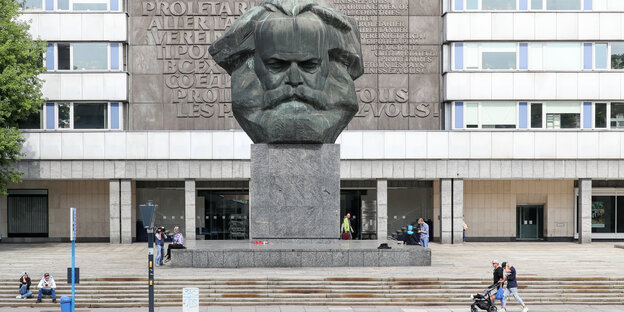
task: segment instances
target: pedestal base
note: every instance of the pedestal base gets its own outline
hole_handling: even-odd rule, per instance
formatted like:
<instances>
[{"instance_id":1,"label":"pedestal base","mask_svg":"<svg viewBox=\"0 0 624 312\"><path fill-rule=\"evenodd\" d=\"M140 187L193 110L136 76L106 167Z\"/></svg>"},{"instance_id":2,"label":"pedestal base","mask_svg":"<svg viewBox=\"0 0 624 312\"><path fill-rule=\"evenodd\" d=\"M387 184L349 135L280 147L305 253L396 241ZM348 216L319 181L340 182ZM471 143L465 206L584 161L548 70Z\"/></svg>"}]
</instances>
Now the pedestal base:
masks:
<instances>
[{"instance_id":1,"label":"pedestal base","mask_svg":"<svg viewBox=\"0 0 624 312\"><path fill-rule=\"evenodd\" d=\"M335 144L252 144L251 149L251 174L249 195L250 211L250 240L273 240L277 239L298 240L338 240L340 229L340 148Z\"/></svg>"}]
</instances>

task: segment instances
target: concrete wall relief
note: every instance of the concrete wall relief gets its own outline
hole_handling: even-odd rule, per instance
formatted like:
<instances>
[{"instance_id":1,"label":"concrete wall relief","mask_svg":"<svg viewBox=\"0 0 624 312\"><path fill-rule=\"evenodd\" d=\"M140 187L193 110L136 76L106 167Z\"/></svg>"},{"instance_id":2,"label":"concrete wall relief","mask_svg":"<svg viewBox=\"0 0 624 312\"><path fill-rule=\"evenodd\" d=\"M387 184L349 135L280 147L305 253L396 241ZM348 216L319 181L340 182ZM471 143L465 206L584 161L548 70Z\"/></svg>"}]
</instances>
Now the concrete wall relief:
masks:
<instances>
[{"instance_id":1,"label":"concrete wall relief","mask_svg":"<svg viewBox=\"0 0 624 312\"><path fill-rule=\"evenodd\" d=\"M161 129L192 129L213 130L241 128L232 115L230 84L230 76L215 63L208 52L210 45L226 31L240 16L260 2L252 0L230 1L174 0L145 0L129 2L129 44L130 96L129 117L130 129L138 130ZM365 74L355 82L359 105L358 112L346 129L355 130L398 129L440 129L440 84L441 24L439 0L323 0L318 2L359 20Z\"/></svg>"}]
</instances>

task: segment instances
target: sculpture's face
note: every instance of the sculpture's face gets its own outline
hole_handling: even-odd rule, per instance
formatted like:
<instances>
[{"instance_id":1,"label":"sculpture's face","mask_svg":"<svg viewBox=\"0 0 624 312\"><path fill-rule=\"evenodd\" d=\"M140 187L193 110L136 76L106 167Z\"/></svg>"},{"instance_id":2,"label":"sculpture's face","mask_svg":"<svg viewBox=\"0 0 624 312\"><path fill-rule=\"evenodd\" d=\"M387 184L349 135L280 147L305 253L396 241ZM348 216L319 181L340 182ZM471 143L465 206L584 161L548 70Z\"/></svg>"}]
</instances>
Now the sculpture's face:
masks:
<instances>
[{"instance_id":1,"label":"sculpture's face","mask_svg":"<svg viewBox=\"0 0 624 312\"><path fill-rule=\"evenodd\" d=\"M256 143L332 143L358 110L354 84L344 65L329 59L327 27L315 14L305 13L296 17L273 17L257 24L255 32L255 44L256 50L254 56L232 73L232 89L233 111L241 126Z\"/></svg>"}]
</instances>

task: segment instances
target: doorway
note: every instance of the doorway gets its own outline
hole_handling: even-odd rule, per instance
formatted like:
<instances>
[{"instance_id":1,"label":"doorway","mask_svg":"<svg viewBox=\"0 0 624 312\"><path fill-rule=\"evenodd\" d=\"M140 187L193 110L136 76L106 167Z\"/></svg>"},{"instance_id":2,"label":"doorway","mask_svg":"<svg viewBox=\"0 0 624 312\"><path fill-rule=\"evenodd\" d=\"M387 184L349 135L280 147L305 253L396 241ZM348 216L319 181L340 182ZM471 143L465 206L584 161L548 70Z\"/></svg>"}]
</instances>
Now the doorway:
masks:
<instances>
[{"instance_id":1,"label":"doorway","mask_svg":"<svg viewBox=\"0 0 624 312\"><path fill-rule=\"evenodd\" d=\"M516 221L517 223L516 240L539 240L543 239L543 230L544 218L543 214L544 210L544 205L517 205Z\"/></svg>"},{"instance_id":2,"label":"doorway","mask_svg":"<svg viewBox=\"0 0 624 312\"><path fill-rule=\"evenodd\" d=\"M48 237L48 197L47 190L9 190L9 194L7 198L7 213L8 237Z\"/></svg>"},{"instance_id":3,"label":"doorway","mask_svg":"<svg viewBox=\"0 0 624 312\"><path fill-rule=\"evenodd\" d=\"M341 190L340 199L340 224L342 224L343 220L348 212L351 216L350 223L354 231L353 235L353 239L362 239L362 228L361 224L362 212L362 204L361 199L362 195L366 195L367 191L365 190Z\"/></svg>"}]
</instances>

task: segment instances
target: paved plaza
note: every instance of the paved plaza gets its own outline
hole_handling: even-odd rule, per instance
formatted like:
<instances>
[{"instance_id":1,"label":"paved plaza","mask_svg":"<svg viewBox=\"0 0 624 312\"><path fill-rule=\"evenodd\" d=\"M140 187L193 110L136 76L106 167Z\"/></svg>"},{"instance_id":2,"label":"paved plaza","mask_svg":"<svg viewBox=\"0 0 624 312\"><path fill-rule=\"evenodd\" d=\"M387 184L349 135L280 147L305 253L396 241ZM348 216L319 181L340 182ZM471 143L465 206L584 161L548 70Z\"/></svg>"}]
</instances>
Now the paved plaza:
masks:
<instances>
[{"instance_id":1,"label":"paved plaza","mask_svg":"<svg viewBox=\"0 0 624 312\"><path fill-rule=\"evenodd\" d=\"M459 306L445 307L440 306L434 307L377 306L340 307L324 306L262 306L230 307L211 306L200 308L200 312L466 312L470 310L468 306L463 307ZM548 306L531 306L529 311L534 312L619 312L624 311L624 306L613 306L591 305L587 306L571 305L562 305L558 306L550 305ZM0 308L0 312L57 312L59 309L50 309L49 307L40 309L34 308ZM76 309L76 312L116 312L120 309ZM167 312L182 311L181 308L164 307L162 308L155 308L155 312ZM124 308L123 312L145 312L148 308ZM508 312L512 312L521 311L521 307L517 306L508 307Z\"/></svg>"},{"instance_id":2,"label":"paved plaza","mask_svg":"<svg viewBox=\"0 0 624 312\"><path fill-rule=\"evenodd\" d=\"M442 245L434 243L430 244L432 252L432 267L316 268L248 268L232 269L176 268L166 265L156 268L156 278L206 277L215 278L283 278L307 276L312 278L330 276L353 277L389 277L489 278L491 274L490 260L510 261L518 269L519 282L524 277L624 277L624 271L612 269L619 264L624 263L624 249L614 248L615 242L596 242L589 244L538 242L515 242L513 243L468 243L461 245ZM110 277L146 277L147 243L136 243L129 245L113 245L106 243L77 243L76 248L77 252L76 265L81 268L81 278ZM0 278L10 279L19 277L20 272L27 271L33 279L38 279L45 272L49 272L58 279L64 277L66 270L71 264L71 243L47 243L45 244L0 244L0 259L8 259L0 268Z\"/></svg>"}]
</instances>

